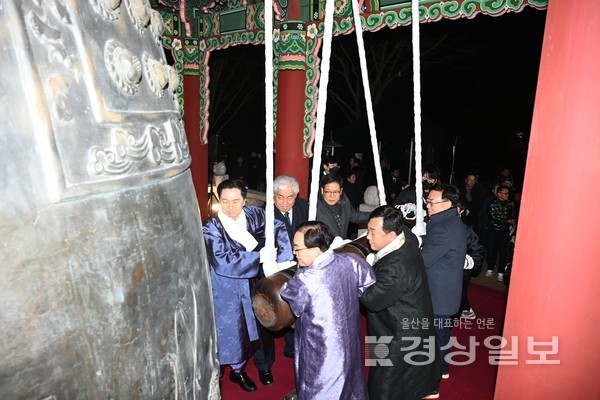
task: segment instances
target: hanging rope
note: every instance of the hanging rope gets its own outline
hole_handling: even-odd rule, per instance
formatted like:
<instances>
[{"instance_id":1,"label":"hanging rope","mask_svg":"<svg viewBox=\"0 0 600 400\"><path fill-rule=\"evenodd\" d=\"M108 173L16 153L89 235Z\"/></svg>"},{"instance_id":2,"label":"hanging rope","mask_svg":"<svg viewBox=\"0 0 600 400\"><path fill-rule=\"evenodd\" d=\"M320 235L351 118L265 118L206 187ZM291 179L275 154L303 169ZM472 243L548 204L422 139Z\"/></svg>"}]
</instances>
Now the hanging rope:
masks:
<instances>
[{"instance_id":1,"label":"hanging rope","mask_svg":"<svg viewBox=\"0 0 600 400\"><path fill-rule=\"evenodd\" d=\"M365 97L366 108L373 156L375 166L376 178L380 201L380 205L386 205L386 200L385 189L383 183L380 161L380 156L378 147L371 95L368 73L361 21L359 8L357 0L352 0L353 16L355 23L355 29L361 69L361 74Z\"/></svg>"},{"instance_id":2,"label":"hanging rope","mask_svg":"<svg viewBox=\"0 0 600 400\"><path fill-rule=\"evenodd\" d=\"M266 137L266 201L265 213L266 215L265 238L265 248L270 249L275 249L274 234L274 210L273 187L274 164L273 160L274 140L274 128L273 105L274 96L273 89L273 0L265 0L264 9L265 29L264 27L265 36L264 40L265 46L265 95L266 123L265 127ZM276 260L276 254L272 254L272 259L268 262L263 263L263 270L266 276L268 276L278 271Z\"/></svg>"},{"instance_id":3,"label":"hanging rope","mask_svg":"<svg viewBox=\"0 0 600 400\"><path fill-rule=\"evenodd\" d=\"M416 206L416 224L413 229L415 234L420 235L425 235L424 212L422 205L422 195L423 191L422 184L422 169L421 165L422 161L421 152L422 148L421 143L421 96L420 73L420 49L419 42L420 38L419 29L419 0L412 0L411 8L412 16L412 38L413 60L414 103L415 166L415 174Z\"/></svg>"},{"instance_id":4,"label":"hanging rope","mask_svg":"<svg viewBox=\"0 0 600 400\"><path fill-rule=\"evenodd\" d=\"M321 65L321 75L319 83L318 94L317 116L313 155L313 161L309 202L309 220L314 220L316 217L317 197L319 189L321 158L322 146L324 134L324 127L327 96L327 88L329 80L330 61L333 30L334 0L326 0L325 7L325 28L323 38L323 47Z\"/></svg>"},{"instance_id":5,"label":"hanging rope","mask_svg":"<svg viewBox=\"0 0 600 400\"><path fill-rule=\"evenodd\" d=\"M332 39L333 35L333 15L334 7L333 0L326 0L325 7L325 26L323 38L323 48L321 64L321 75L318 92L319 99L317 109L317 119L313 155L313 162L309 203L309 219L316 219L317 198L319 187L322 146L324 134L324 126L330 65ZM421 101L420 70L419 0L412 0L411 11L413 16L412 31L413 66L414 97L415 153L415 186L417 202L415 233L419 235L425 235L424 214L421 202L423 192L422 188L421 125ZM381 167L379 162L380 158L377 141L368 73L360 15L357 0L353 0L352 4L363 85L365 93L365 98L369 128L379 194L381 205L386 204Z\"/></svg>"}]
</instances>

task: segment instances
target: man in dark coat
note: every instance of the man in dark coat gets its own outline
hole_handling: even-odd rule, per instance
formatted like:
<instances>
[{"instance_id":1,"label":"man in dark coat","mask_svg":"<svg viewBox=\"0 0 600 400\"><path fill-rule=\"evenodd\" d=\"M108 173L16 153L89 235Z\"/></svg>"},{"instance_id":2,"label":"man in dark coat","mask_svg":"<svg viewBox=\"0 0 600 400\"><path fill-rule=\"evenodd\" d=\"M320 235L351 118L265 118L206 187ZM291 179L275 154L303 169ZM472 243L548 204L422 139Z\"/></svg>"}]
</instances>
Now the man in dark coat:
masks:
<instances>
[{"instance_id":1,"label":"man in dark coat","mask_svg":"<svg viewBox=\"0 0 600 400\"><path fill-rule=\"evenodd\" d=\"M468 173L465 177L463 185L459 186L459 190L463 200L461 218L466 225L473 227L475 233L479 234L479 219L484 195L480 188L479 184L477 182L477 176L473 173Z\"/></svg>"},{"instance_id":2,"label":"man in dark coat","mask_svg":"<svg viewBox=\"0 0 600 400\"><path fill-rule=\"evenodd\" d=\"M450 352L449 348L442 350L450 342L450 331L452 324L452 316L459 311L461 302L463 274L467 249L467 227L462 221L456 207L459 200L459 191L454 185L439 184L429 191L427 201L427 210L429 217L422 245L422 256L425 264L433 305L435 322L436 340L441 366L441 378L445 379L449 378L449 364L444 360L444 356Z\"/></svg>"},{"instance_id":3,"label":"man in dark coat","mask_svg":"<svg viewBox=\"0 0 600 400\"><path fill-rule=\"evenodd\" d=\"M401 212L390 206L380 206L370 214L367 237L372 250L376 251L374 267L377 282L368 288L361 298L361 303L367 308L368 334L377 338L388 337L392 338L388 345L389 353L388 358L393 365L376 365L370 367L368 382L369 400L401 400L417 400L433 392L440 376L438 360L434 344L433 308L426 274L417 239L404 225ZM416 347L406 350L415 344ZM405 357L412 361L408 363Z\"/></svg>"},{"instance_id":4,"label":"man in dark coat","mask_svg":"<svg viewBox=\"0 0 600 400\"><path fill-rule=\"evenodd\" d=\"M369 214L368 212L360 212L355 209L343 192L342 178L339 175L333 174L322 175L320 182L321 192L317 205L316 220L325 223L334 236L339 236L343 239L348 239L348 227L350 222L358 224L367 222Z\"/></svg>"},{"instance_id":5,"label":"man in dark coat","mask_svg":"<svg viewBox=\"0 0 600 400\"><path fill-rule=\"evenodd\" d=\"M422 170L422 185L424 201L426 200L426 196L430 189L440 182L441 176L441 171L435 164L424 164ZM414 185L407 187L398 194L393 204L394 206L409 203L417 204L416 197L416 189Z\"/></svg>"}]
</instances>

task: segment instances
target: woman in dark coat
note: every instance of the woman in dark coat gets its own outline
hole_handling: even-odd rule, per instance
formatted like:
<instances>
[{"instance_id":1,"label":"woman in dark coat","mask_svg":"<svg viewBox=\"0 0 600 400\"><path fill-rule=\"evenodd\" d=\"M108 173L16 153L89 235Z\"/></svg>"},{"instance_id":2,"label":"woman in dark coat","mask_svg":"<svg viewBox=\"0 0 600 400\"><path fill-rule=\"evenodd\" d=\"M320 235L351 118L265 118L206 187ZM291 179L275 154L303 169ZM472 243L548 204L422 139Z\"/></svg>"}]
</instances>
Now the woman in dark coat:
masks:
<instances>
[{"instance_id":1,"label":"woman in dark coat","mask_svg":"<svg viewBox=\"0 0 600 400\"><path fill-rule=\"evenodd\" d=\"M373 267L376 275L376 283L366 290L360 300L367 310L368 336L374 336L381 343L387 342L384 337L392 338L387 345L389 352L386 358L393 364L387 366L374 356L375 361L380 361L377 365L371 366L369 371L368 386L370 400L406 400L419 399L432 393L440 375L434 339L435 335L432 303L426 274L417 239L403 224L400 211L390 206L383 206L374 210L370 215L367 238L372 250L377 251ZM406 355L410 362L405 361Z\"/></svg>"}]
</instances>

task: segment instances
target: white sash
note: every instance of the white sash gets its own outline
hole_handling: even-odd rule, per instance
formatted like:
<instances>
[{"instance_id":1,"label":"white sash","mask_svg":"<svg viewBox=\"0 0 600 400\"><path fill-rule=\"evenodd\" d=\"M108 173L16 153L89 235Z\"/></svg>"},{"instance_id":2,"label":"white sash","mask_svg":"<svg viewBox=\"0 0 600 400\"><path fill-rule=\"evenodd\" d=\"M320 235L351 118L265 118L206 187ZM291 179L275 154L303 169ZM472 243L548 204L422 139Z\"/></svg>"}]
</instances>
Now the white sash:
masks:
<instances>
[{"instance_id":1,"label":"white sash","mask_svg":"<svg viewBox=\"0 0 600 400\"><path fill-rule=\"evenodd\" d=\"M245 213L242 211L239 216L237 221L224 214L221 210L218 213L218 217L227 233L231 238L244 246L247 251L252 251L258 244L257 240L247 231L247 223Z\"/></svg>"}]
</instances>

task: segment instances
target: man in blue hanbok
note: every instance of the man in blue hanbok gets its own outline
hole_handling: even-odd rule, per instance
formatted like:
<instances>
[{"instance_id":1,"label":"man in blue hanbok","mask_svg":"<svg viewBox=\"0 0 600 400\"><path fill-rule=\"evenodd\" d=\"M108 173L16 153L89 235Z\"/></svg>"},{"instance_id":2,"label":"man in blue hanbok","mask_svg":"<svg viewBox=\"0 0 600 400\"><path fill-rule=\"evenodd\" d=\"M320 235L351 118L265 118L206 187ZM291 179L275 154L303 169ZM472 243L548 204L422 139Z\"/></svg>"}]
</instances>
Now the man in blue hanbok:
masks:
<instances>
[{"instance_id":1,"label":"man in blue hanbok","mask_svg":"<svg viewBox=\"0 0 600 400\"><path fill-rule=\"evenodd\" d=\"M251 283L262 275L261 263L269 261L275 249L265 249L265 211L259 208L245 205L246 191L243 182L235 180L225 180L218 186L217 193L219 197L220 211L206 222L203 229L208 261L210 267L217 335L218 356L221 366L230 365L231 369L229 379L240 386L244 391L253 392L258 388L245 372L246 362L255 351L267 362L272 363L272 358L265 354L268 350L261 346L260 331L251 306ZM275 242L278 262L288 261L293 258L288 235L284 223L275 220ZM262 370L257 365L262 384L273 382L269 364L265 364Z\"/></svg>"},{"instance_id":2,"label":"man in blue hanbok","mask_svg":"<svg viewBox=\"0 0 600 400\"><path fill-rule=\"evenodd\" d=\"M354 254L346 253L337 254L329 249L334 237L323 222L310 221L300 225L294 235L293 246L300 268L292 278L281 287L280 295L289 303L294 315L298 318L295 323L295 374L298 400L315 399L365 400L368 398L364 371L364 362L362 356L360 324L359 299L365 289L375 282L375 275L370 265L362 258Z\"/></svg>"}]
</instances>

